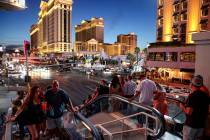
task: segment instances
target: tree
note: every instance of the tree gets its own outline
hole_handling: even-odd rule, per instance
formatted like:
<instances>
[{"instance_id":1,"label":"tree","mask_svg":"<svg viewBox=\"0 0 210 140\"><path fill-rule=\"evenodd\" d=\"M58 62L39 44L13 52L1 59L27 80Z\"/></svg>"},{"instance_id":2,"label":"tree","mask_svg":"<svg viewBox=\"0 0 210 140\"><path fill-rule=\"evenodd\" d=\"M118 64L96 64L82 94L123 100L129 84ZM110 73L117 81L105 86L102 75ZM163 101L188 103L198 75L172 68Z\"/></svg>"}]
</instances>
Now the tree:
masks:
<instances>
[{"instance_id":1,"label":"tree","mask_svg":"<svg viewBox=\"0 0 210 140\"><path fill-rule=\"evenodd\" d=\"M138 65L138 59L139 61L138 57L139 51L140 53L140 48L138 47L136 47L135 50L137 62Z\"/></svg>"},{"instance_id":2,"label":"tree","mask_svg":"<svg viewBox=\"0 0 210 140\"><path fill-rule=\"evenodd\" d=\"M136 60L136 59L134 55L130 53L128 53L127 58L130 62L132 65Z\"/></svg>"}]
</instances>

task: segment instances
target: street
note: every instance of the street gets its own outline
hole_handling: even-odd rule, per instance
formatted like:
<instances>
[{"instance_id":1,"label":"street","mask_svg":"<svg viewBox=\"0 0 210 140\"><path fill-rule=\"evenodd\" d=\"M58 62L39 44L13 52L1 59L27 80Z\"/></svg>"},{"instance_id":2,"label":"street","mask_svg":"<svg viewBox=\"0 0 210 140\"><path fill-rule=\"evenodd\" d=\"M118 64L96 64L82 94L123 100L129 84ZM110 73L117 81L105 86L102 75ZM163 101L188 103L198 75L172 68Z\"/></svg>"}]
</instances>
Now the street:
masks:
<instances>
[{"instance_id":1,"label":"street","mask_svg":"<svg viewBox=\"0 0 210 140\"><path fill-rule=\"evenodd\" d=\"M97 81L92 79L88 79L88 76L74 71L69 72L65 72L59 73L52 70L50 70L51 76L47 79L43 79L42 77L36 78L32 78L31 86L35 85L39 85L46 90L47 86L51 85L52 80L58 80L60 84L60 88L66 91L70 97L73 103L73 105L80 105L84 99L88 98L88 95L92 93L92 90L90 89L95 89L98 83Z\"/></svg>"}]
</instances>

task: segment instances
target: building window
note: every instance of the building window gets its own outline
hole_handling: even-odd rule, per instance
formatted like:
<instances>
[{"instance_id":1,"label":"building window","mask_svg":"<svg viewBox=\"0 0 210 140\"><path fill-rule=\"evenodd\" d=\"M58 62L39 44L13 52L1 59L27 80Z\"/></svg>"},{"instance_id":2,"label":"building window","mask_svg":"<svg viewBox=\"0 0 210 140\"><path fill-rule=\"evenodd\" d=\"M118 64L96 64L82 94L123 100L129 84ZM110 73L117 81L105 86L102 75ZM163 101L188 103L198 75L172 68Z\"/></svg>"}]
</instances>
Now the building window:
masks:
<instances>
[{"instance_id":1,"label":"building window","mask_svg":"<svg viewBox=\"0 0 210 140\"><path fill-rule=\"evenodd\" d=\"M148 60L151 61L155 61L155 53L154 52L150 52L148 56Z\"/></svg>"},{"instance_id":2,"label":"building window","mask_svg":"<svg viewBox=\"0 0 210 140\"><path fill-rule=\"evenodd\" d=\"M163 8L162 8L158 10L158 16L163 16Z\"/></svg>"},{"instance_id":3,"label":"building window","mask_svg":"<svg viewBox=\"0 0 210 140\"><path fill-rule=\"evenodd\" d=\"M186 13L182 13L181 16L181 21L183 21L187 20L187 13L185 12Z\"/></svg>"},{"instance_id":4,"label":"building window","mask_svg":"<svg viewBox=\"0 0 210 140\"><path fill-rule=\"evenodd\" d=\"M162 26L163 24L163 19L159 19L158 22L158 26Z\"/></svg>"},{"instance_id":5,"label":"building window","mask_svg":"<svg viewBox=\"0 0 210 140\"><path fill-rule=\"evenodd\" d=\"M164 2L164 0L158 0L158 6L162 6Z\"/></svg>"},{"instance_id":6,"label":"building window","mask_svg":"<svg viewBox=\"0 0 210 140\"><path fill-rule=\"evenodd\" d=\"M182 2L182 10L188 9L187 8L187 1L183 1L185 2Z\"/></svg>"},{"instance_id":7,"label":"building window","mask_svg":"<svg viewBox=\"0 0 210 140\"><path fill-rule=\"evenodd\" d=\"M163 52L157 52L155 56L155 61L164 61L165 59L165 53Z\"/></svg>"},{"instance_id":8,"label":"building window","mask_svg":"<svg viewBox=\"0 0 210 140\"><path fill-rule=\"evenodd\" d=\"M208 7L201 10L203 11L201 12L202 14L202 16L208 16L208 10L209 8Z\"/></svg>"},{"instance_id":9,"label":"building window","mask_svg":"<svg viewBox=\"0 0 210 140\"><path fill-rule=\"evenodd\" d=\"M193 52L185 52L181 53L180 57L180 61L183 62L195 62L195 53Z\"/></svg>"},{"instance_id":10,"label":"building window","mask_svg":"<svg viewBox=\"0 0 210 140\"><path fill-rule=\"evenodd\" d=\"M162 38L163 28L159 28L157 31L157 36L158 40L161 40Z\"/></svg>"},{"instance_id":11,"label":"building window","mask_svg":"<svg viewBox=\"0 0 210 140\"><path fill-rule=\"evenodd\" d=\"M175 15L173 16L174 20L174 24L175 23L179 21L179 15Z\"/></svg>"},{"instance_id":12,"label":"building window","mask_svg":"<svg viewBox=\"0 0 210 140\"><path fill-rule=\"evenodd\" d=\"M210 0L202 0L202 4L206 4L210 2Z\"/></svg>"},{"instance_id":13,"label":"building window","mask_svg":"<svg viewBox=\"0 0 210 140\"><path fill-rule=\"evenodd\" d=\"M181 34L185 34L186 32L186 24L181 24Z\"/></svg>"},{"instance_id":14,"label":"building window","mask_svg":"<svg viewBox=\"0 0 210 140\"><path fill-rule=\"evenodd\" d=\"M201 20L200 25L201 31L207 30L208 28L208 19L204 20Z\"/></svg>"},{"instance_id":15,"label":"building window","mask_svg":"<svg viewBox=\"0 0 210 140\"><path fill-rule=\"evenodd\" d=\"M178 30L179 31L177 27L175 28L173 28L173 34L178 34Z\"/></svg>"},{"instance_id":16,"label":"building window","mask_svg":"<svg viewBox=\"0 0 210 140\"><path fill-rule=\"evenodd\" d=\"M179 12L179 4L175 4L177 5L174 5L174 12Z\"/></svg>"},{"instance_id":17,"label":"building window","mask_svg":"<svg viewBox=\"0 0 210 140\"><path fill-rule=\"evenodd\" d=\"M166 52L165 55L166 53L165 60L165 61L170 62L176 62L177 61L178 53L176 52Z\"/></svg>"}]
</instances>

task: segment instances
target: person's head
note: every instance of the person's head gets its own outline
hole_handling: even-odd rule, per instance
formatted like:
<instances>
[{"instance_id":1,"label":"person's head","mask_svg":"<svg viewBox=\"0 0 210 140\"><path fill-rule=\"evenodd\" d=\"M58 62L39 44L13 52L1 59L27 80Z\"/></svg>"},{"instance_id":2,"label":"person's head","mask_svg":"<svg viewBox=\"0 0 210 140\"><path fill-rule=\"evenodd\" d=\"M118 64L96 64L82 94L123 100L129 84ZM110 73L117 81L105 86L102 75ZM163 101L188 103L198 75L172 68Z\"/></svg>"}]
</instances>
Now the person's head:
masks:
<instances>
[{"instance_id":1,"label":"person's head","mask_svg":"<svg viewBox=\"0 0 210 140\"><path fill-rule=\"evenodd\" d=\"M132 81L132 76L130 74L128 77L129 82L131 79Z\"/></svg>"},{"instance_id":2,"label":"person's head","mask_svg":"<svg viewBox=\"0 0 210 140\"><path fill-rule=\"evenodd\" d=\"M193 87L191 88L196 88L196 89L201 87L203 84L203 80L199 77L196 76L192 78L191 84Z\"/></svg>"},{"instance_id":3,"label":"person's head","mask_svg":"<svg viewBox=\"0 0 210 140\"><path fill-rule=\"evenodd\" d=\"M33 86L30 91L30 100L33 100L35 97L38 98L42 95L41 88L38 86Z\"/></svg>"},{"instance_id":4,"label":"person's head","mask_svg":"<svg viewBox=\"0 0 210 140\"><path fill-rule=\"evenodd\" d=\"M59 88L59 82L57 80L53 80L52 84L52 88L53 92L57 92Z\"/></svg>"},{"instance_id":5,"label":"person's head","mask_svg":"<svg viewBox=\"0 0 210 140\"><path fill-rule=\"evenodd\" d=\"M18 98L18 99L22 100L24 97L25 92L23 91L19 91L17 92Z\"/></svg>"},{"instance_id":6,"label":"person's head","mask_svg":"<svg viewBox=\"0 0 210 140\"><path fill-rule=\"evenodd\" d=\"M203 84L203 76L199 75L194 76L202 80L202 86Z\"/></svg>"},{"instance_id":7,"label":"person's head","mask_svg":"<svg viewBox=\"0 0 210 140\"><path fill-rule=\"evenodd\" d=\"M139 76L139 80L144 80L146 78L146 74L144 73Z\"/></svg>"},{"instance_id":8,"label":"person's head","mask_svg":"<svg viewBox=\"0 0 210 140\"><path fill-rule=\"evenodd\" d=\"M113 76L113 78L111 82L112 83L116 83L114 84L120 83L119 79L117 75Z\"/></svg>"},{"instance_id":9,"label":"person's head","mask_svg":"<svg viewBox=\"0 0 210 140\"><path fill-rule=\"evenodd\" d=\"M101 85L105 86L107 84L106 80L102 79L104 80L101 80Z\"/></svg>"}]
</instances>

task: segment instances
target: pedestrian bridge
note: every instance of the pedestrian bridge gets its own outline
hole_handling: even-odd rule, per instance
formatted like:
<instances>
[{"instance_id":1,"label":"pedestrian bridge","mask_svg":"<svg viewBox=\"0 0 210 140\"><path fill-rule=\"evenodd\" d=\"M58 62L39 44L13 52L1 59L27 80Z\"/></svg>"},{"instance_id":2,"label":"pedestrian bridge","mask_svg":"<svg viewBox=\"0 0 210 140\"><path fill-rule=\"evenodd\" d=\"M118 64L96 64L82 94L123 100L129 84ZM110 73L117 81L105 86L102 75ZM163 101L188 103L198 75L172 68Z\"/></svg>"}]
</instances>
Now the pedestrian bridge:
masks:
<instances>
[{"instance_id":1,"label":"pedestrian bridge","mask_svg":"<svg viewBox=\"0 0 210 140\"><path fill-rule=\"evenodd\" d=\"M6 10L22 10L26 8L25 1L26 0L0 0L0 10L3 10L1 9Z\"/></svg>"}]
</instances>

